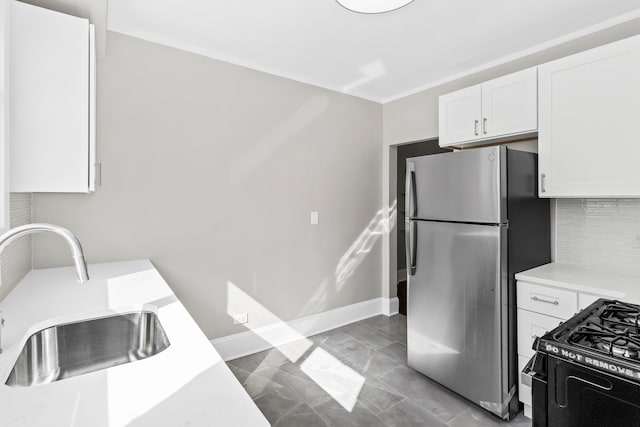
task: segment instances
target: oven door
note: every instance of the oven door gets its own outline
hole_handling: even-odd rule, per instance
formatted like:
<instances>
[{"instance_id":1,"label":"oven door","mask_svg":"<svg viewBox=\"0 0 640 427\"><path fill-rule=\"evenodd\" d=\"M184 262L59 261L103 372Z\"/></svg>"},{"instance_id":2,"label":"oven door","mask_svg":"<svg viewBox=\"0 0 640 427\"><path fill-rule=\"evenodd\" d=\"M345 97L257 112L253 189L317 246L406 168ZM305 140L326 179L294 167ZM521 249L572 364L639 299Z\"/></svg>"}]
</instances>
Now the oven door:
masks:
<instances>
[{"instance_id":1,"label":"oven door","mask_svg":"<svg viewBox=\"0 0 640 427\"><path fill-rule=\"evenodd\" d=\"M640 384L617 376L568 361L557 358L551 355L547 355L547 397L546 424L536 424L536 418L539 414L534 404L533 410L534 420L533 426L564 427L623 427L640 426ZM534 381L533 386L533 392L535 397L536 390Z\"/></svg>"}]
</instances>

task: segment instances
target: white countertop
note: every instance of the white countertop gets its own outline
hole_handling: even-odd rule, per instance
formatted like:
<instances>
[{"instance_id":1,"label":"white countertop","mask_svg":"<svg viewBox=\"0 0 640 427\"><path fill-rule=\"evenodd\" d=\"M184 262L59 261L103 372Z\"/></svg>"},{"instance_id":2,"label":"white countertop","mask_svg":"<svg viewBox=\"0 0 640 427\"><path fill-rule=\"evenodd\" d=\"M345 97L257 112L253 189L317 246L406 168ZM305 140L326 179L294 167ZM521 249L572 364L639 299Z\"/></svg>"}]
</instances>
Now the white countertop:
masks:
<instances>
[{"instance_id":1,"label":"white countertop","mask_svg":"<svg viewBox=\"0 0 640 427\"><path fill-rule=\"evenodd\" d=\"M640 303L640 276L627 275L596 270L570 264L556 263L551 263L522 272L515 275L516 280L528 281L544 285L563 288L610 298L614 298L633 303Z\"/></svg>"},{"instance_id":2,"label":"white countertop","mask_svg":"<svg viewBox=\"0 0 640 427\"><path fill-rule=\"evenodd\" d=\"M2 334L3 352L0 356L0 426L62 426L213 426L257 427L270 425L172 291L150 262L143 261L89 265L90 281L79 285L73 268L35 270L29 273L0 305L6 324ZM22 347L30 335L52 325L140 309L156 312L171 345L160 353L142 360L34 387L8 387L5 383Z\"/></svg>"}]
</instances>

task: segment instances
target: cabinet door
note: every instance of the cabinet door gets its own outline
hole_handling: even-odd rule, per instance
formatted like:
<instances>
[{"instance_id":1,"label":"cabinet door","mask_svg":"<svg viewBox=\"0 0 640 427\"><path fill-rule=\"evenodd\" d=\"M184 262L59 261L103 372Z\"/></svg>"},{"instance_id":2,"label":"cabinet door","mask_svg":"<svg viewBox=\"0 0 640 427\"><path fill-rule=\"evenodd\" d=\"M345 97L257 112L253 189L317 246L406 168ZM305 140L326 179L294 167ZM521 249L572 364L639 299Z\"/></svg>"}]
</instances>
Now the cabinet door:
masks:
<instances>
[{"instance_id":1,"label":"cabinet door","mask_svg":"<svg viewBox=\"0 0 640 427\"><path fill-rule=\"evenodd\" d=\"M640 36L630 38L539 66L539 193L541 197L640 197L640 167L638 169L640 124L638 117L640 107Z\"/></svg>"},{"instance_id":2,"label":"cabinet door","mask_svg":"<svg viewBox=\"0 0 640 427\"><path fill-rule=\"evenodd\" d=\"M483 83L482 88L482 138L489 138L529 132L537 130L537 71L535 67Z\"/></svg>"},{"instance_id":3,"label":"cabinet door","mask_svg":"<svg viewBox=\"0 0 640 427\"><path fill-rule=\"evenodd\" d=\"M59 13L20 2L12 2L11 48L11 149L11 191L36 192L89 192L90 183L90 147L91 133L90 118L93 114L90 104L91 89L90 46L90 27L87 20Z\"/></svg>"},{"instance_id":4,"label":"cabinet door","mask_svg":"<svg viewBox=\"0 0 640 427\"><path fill-rule=\"evenodd\" d=\"M440 146L447 146L466 141L477 140L481 138L481 86L477 85L444 95L439 98L439 142Z\"/></svg>"},{"instance_id":5,"label":"cabinet door","mask_svg":"<svg viewBox=\"0 0 640 427\"><path fill-rule=\"evenodd\" d=\"M567 318L558 318L545 315L518 308L517 311L517 325L518 354L528 359L532 357L534 353L532 346L536 337L541 337L549 331L557 327L562 322L567 320Z\"/></svg>"}]
</instances>

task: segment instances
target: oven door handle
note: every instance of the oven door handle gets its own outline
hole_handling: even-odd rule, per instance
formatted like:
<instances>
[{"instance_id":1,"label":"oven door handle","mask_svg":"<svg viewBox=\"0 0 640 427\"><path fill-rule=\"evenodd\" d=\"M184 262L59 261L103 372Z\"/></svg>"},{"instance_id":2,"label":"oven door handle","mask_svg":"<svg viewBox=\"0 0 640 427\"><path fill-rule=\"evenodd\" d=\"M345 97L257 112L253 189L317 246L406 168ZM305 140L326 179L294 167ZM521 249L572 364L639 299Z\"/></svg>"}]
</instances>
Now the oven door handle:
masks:
<instances>
[{"instance_id":1,"label":"oven door handle","mask_svg":"<svg viewBox=\"0 0 640 427\"><path fill-rule=\"evenodd\" d=\"M522 384L532 388L532 380L536 375L538 379L546 379L546 359L544 354L537 351L539 338L535 336L532 348L534 351L534 355L525 366L522 371L520 375L521 380Z\"/></svg>"},{"instance_id":2,"label":"oven door handle","mask_svg":"<svg viewBox=\"0 0 640 427\"><path fill-rule=\"evenodd\" d=\"M532 386L532 377L538 373L534 369L537 353L534 354L534 355L525 366L520 374L522 384L531 388Z\"/></svg>"}]
</instances>

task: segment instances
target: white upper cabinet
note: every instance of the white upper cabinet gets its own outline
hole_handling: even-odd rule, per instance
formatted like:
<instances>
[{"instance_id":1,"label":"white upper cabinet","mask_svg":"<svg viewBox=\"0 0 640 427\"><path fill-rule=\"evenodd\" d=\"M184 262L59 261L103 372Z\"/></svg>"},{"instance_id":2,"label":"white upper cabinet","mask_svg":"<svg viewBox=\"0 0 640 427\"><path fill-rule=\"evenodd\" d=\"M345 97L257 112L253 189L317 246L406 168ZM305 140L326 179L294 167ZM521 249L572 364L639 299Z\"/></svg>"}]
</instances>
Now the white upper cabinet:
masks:
<instances>
[{"instance_id":1,"label":"white upper cabinet","mask_svg":"<svg viewBox=\"0 0 640 427\"><path fill-rule=\"evenodd\" d=\"M480 138L480 123L482 114L481 109L481 85L477 85L444 95L439 98L439 136L440 146L444 146L459 142L471 141Z\"/></svg>"},{"instance_id":2,"label":"white upper cabinet","mask_svg":"<svg viewBox=\"0 0 640 427\"><path fill-rule=\"evenodd\" d=\"M522 133L533 132L538 128L537 97L537 68L529 69L486 82L482 84L482 130L484 139Z\"/></svg>"},{"instance_id":3,"label":"white upper cabinet","mask_svg":"<svg viewBox=\"0 0 640 427\"><path fill-rule=\"evenodd\" d=\"M87 20L15 1L12 3L11 48L11 168L11 190L18 192L89 192L94 190L95 146L95 68L93 27Z\"/></svg>"},{"instance_id":4,"label":"white upper cabinet","mask_svg":"<svg viewBox=\"0 0 640 427\"><path fill-rule=\"evenodd\" d=\"M539 92L540 114L539 139L539 196L544 197L640 197L640 37L637 36L544 64L539 67Z\"/></svg>"},{"instance_id":5,"label":"white upper cabinet","mask_svg":"<svg viewBox=\"0 0 640 427\"><path fill-rule=\"evenodd\" d=\"M537 131L537 68L531 68L477 85L444 95L439 98L439 136L440 146L465 145L508 136L528 133Z\"/></svg>"}]
</instances>

